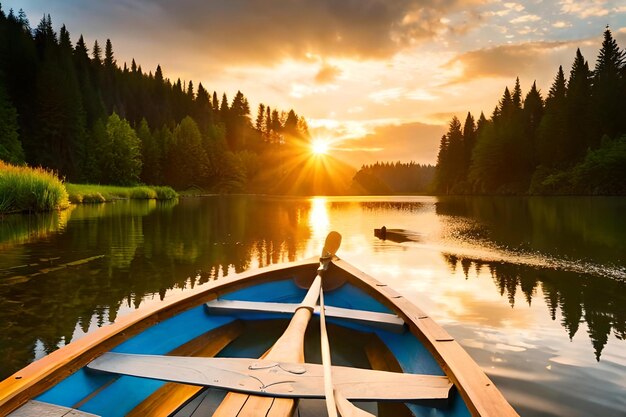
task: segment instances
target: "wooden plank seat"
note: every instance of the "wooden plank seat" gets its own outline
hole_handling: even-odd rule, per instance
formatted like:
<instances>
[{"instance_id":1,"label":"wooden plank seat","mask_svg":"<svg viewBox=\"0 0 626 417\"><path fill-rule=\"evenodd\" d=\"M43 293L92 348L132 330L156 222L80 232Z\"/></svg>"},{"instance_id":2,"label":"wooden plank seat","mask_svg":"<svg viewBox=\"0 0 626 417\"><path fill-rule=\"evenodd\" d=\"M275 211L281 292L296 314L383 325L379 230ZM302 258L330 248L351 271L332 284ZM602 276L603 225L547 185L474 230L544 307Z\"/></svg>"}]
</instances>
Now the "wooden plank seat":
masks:
<instances>
[{"instance_id":1,"label":"wooden plank seat","mask_svg":"<svg viewBox=\"0 0 626 417\"><path fill-rule=\"evenodd\" d=\"M338 318L392 332L399 333L406 331L406 327L404 322L401 318L394 314L343 308L331 306L326 306L325 311L326 317ZM250 301L216 299L205 303L207 310L210 314L235 315L242 313L264 313L293 314L300 305L295 303L258 302ZM319 316L319 306L315 306L313 314Z\"/></svg>"},{"instance_id":2,"label":"wooden plank seat","mask_svg":"<svg viewBox=\"0 0 626 417\"><path fill-rule=\"evenodd\" d=\"M305 363L291 363L260 359L234 358L208 358L110 353L106 353L88 364L89 369L106 372L201 386L208 386L260 396L269 396L283 398L324 398L324 378L322 365ZM332 366L333 384L347 399L361 401L407 401L431 399L439 400L448 398L452 384L447 377L390 372L339 366Z\"/></svg>"},{"instance_id":3,"label":"wooden plank seat","mask_svg":"<svg viewBox=\"0 0 626 417\"><path fill-rule=\"evenodd\" d=\"M126 417L134 417L166 416L178 409L200 392L204 388L199 386L175 383L167 383L160 388L134 408ZM244 328L243 323L238 320L209 332L170 352L169 355L181 355L201 357L210 357L214 356L239 336L240 336Z\"/></svg>"},{"instance_id":4,"label":"wooden plank seat","mask_svg":"<svg viewBox=\"0 0 626 417\"><path fill-rule=\"evenodd\" d=\"M34 400L30 400L22 406L8 415L7 417L100 417L94 414L88 413L72 408L64 407L44 402Z\"/></svg>"}]
</instances>

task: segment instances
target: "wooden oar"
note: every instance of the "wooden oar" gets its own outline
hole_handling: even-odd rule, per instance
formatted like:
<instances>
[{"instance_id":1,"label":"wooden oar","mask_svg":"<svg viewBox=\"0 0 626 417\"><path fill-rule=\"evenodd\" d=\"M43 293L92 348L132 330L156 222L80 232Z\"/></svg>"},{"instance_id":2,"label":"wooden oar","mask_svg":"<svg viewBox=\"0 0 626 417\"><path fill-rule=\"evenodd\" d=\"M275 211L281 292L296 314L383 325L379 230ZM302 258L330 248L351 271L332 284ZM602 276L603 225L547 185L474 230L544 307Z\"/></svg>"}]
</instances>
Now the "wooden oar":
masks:
<instances>
[{"instance_id":1,"label":"wooden oar","mask_svg":"<svg viewBox=\"0 0 626 417\"><path fill-rule=\"evenodd\" d=\"M325 308L323 290L324 289L320 288L320 325L322 362L324 370L324 377L325 393L328 417L337 417L337 410L342 417L374 417L372 414L360 409L346 399L342 393L334 387L332 380L332 373L329 341L326 329Z\"/></svg>"},{"instance_id":2,"label":"wooden oar","mask_svg":"<svg viewBox=\"0 0 626 417\"><path fill-rule=\"evenodd\" d=\"M263 359L285 362L304 363L304 337L307 326L319 297L322 281L321 276L326 270L333 257L341 245L341 235L335 231L328 233L320 259L320 264L318 268L316 277L300 305L296 310L286 330L265 355ZM283 398L262 397L230 392L222 402L213 415L215 417L256 417L260 416L271 417L292 417L297 404L293 399Z\"/></svg>"}]
</instances>

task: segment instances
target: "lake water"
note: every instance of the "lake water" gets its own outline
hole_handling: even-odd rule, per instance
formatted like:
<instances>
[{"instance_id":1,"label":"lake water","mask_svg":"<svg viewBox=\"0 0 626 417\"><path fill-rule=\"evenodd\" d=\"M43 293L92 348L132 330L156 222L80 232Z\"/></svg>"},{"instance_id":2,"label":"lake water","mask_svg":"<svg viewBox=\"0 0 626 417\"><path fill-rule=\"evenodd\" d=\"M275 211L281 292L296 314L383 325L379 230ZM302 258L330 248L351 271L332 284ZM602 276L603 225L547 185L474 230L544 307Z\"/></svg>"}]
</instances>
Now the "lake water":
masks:
<instances>
[{"instance_id":1,"label":"lake water","mask_svg":"<svg viewBox=\"0 0 626 417\"><path fill-rule=\"evenodd\" d=\"M626 198L445 198L423 197L355 198L288 198L241 196L184 199L177 202L132 201L80 206L60 213L32 216L10 216L0 219L0 378L6 377L29 362L130 311L227 274L317 255L329 230L338 230L343 236L339 256L396 289L426 311L448 330L481 366L522 416L626 416ZM373 229L383 226L415 231L414 240L400 243L375 239Z\"/></svg>"}]
</instances>

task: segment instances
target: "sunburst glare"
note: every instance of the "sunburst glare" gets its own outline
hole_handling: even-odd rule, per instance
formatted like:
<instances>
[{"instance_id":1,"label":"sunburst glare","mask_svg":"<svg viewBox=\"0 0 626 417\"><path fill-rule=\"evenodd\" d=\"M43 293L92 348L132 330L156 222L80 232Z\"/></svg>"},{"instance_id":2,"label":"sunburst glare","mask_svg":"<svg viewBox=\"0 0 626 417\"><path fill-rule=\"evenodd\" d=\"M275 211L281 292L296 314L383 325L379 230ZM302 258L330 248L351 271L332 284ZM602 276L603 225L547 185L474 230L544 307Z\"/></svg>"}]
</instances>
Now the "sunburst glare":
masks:
<instances>
[{"instance_id":1,"label":"sunburst glare","mask_svg":"<svg viewBox=\"0 0 626 417\"><path fill-rule=\"evenodd\" d=\"M329 149L329 144L326 140L316 139L318 140L314 140L311 144L311 150L313 154L318 155L324 155L328 153Z\"/></svg>"}]
</instances>

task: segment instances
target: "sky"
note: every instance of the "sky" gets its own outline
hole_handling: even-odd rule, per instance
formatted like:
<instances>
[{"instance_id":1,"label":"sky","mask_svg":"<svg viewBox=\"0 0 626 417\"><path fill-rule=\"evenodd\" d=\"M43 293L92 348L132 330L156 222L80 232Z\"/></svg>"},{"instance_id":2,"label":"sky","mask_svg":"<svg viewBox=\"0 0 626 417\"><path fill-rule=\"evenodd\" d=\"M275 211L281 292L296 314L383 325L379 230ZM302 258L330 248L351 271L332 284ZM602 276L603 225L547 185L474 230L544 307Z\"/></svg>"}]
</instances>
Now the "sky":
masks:
<instances>
[{"instance_id":1,"label":"sky","mask_svg":"<svg viewBox=\"0 0 626 417\"><path fill-rule=\"evenodd\" d=\"M230 100L239 89L250 101L254 120L259 102L275 108L292 109L307 119L313 135L331 142L331 153L355 166L380 161L435 163L439 141L453 115L464 120L469 110L477 118L482 110L488 118L507 86L512 87L519 76L524 95L535 80L545 96L560 64L568 75L577 47L594 68L605 25L609 25L621 48L626 47L626 0L529 0L505 2L490 0L165 0L0 0L4 10L23 8L34 28L45 12L51 14L54 27L66 24L75 42L81 33L89 46L97 39L101 45L110 38L118 65L135 59L146 73L160 64L167 79L200 82L210 91L225 92Z\"/></svg>"}]
</instances>

